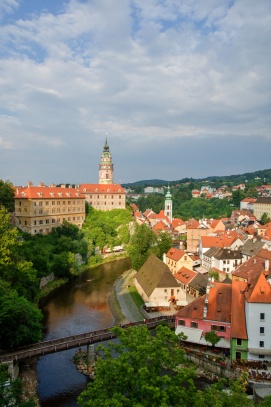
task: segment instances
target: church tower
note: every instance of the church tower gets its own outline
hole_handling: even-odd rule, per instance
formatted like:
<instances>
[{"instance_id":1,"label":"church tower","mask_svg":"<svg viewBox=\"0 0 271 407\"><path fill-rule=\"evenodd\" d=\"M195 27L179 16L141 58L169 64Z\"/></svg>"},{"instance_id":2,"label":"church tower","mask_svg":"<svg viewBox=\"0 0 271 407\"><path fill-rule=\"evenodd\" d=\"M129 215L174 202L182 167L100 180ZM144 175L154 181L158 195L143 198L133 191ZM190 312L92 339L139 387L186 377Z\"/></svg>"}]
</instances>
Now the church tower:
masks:
<instances>
[{"instance_id":1,"label":"church tower","mask_svg":"<svg viewBox=\"0 0 271 407\"><path fill-rule=\"evenodd\" d=\"M106 139L102 154L101 159L99 166L99 184L113 184L114 182L114 176L112 159L108 144L107 143L107 137Z\"/></svg>"},{"instance_id":2,"label":"church tower","mask_svg":"<svg viewBox=\"0 0 271 407\"><path fill-rule=\"evenodd\" d=\"M172 222L172 196L170 192L170 188L168 184L167 192L165 198L165 207L164 211L165 215L169 218L170 222Z\"/></svg>"}]
</instances>

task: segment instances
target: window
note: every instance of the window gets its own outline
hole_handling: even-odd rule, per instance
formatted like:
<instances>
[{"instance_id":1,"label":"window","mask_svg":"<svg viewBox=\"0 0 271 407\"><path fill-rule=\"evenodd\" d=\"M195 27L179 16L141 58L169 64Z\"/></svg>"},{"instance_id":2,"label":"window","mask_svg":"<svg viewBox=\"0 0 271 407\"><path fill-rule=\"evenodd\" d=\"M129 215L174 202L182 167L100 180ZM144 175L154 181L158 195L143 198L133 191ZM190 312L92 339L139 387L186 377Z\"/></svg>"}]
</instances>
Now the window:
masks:
<instances>
[{"instance_id":1,"label":"window","mask_svg":"<svg viewBox=\"0 0 271 407\"><path fill-rule=\"evenodd\" d=\"M39 224L43 224L43 220L39 220Z\"/></svg>"},{"instance_id":2,"label":"window","mask_svg":"<svg viewBox=\"0 0 271 407\"><path fill-rule=\"evenodd\" d=\"M264 334L265 332L264 331L264 327L260 327L260 334Z\"/></svg>"},{"instance_id":3,"label":"window","mask_svg":"<svg viewBox=\"0 0 271 407\"><path fill-rule=\"evenodd\" d=\"M224 326L219 326L219 331L222 332L226 332L226 327Z\"/></svg>"},{"instance_id":4,"label":"window","mask_svg":"<svg viewBox=\"0 0 271 407\"><path fill-rule=\"evenodd\" d=\"M264 341L259 341L259 347L263 348L264 346Z\"/></svg>"},{"instance_id":5,"label":"window","mask_svg":"<svg viewBox=\"0 0 271 407\"><path fill-rule=\"evenodd\" d=\"M237 345L240 346L242 345L242 339L237 339L236 342Z\"/></svg>"},{"instance_id":6,"label":"window","mask_svg":"<svg viewBox=\"0 0 271 407\"><path fill-rule=\"evenodd\" d=\"M183 320L179 320L178 323L178 325L185 326L185 321Z\"/></svg>"},{"instance_id":7,"label":"window","mask_svg":"<svg viewBox=\"0 0 271 407\"><path fill-rule=\"evenodd\" d=\"M218 329L217 325L211 325L211 330L213 331L217 331Z\"/></svg>"},{"instance_id":8,"label":"window","mask_svg":"<svg viewBox=\"0 0 271 407\"><path fill-rule=\"evenodd\" d=\"M198 328L198 323L196 322L191 322L190 326L193 328Z\"/></svg>"},{"instance_id":9,"label":"window","mask_svg":"<svg viewBox=\"0 0 271 407\"><path fill-rule=\"evenodd\" d=\"M265 359L265 355L259 355L259 359Z\"/></svg>"},{"instance_id":10,"label":"window","mask_svg":"<svg viewBox=\"0 0 271 407\"><path fill-rule=\"evenodd\" d=\"M49 219L46 219L46 224L49 224L50 220L49 222Z\"/></svg>"},{"instance_id":11,"label":"window","mask_svg":"<svg viewBox=\"0 0 271 407\"><path fill-rule=\"evenodd\" d=\"M260 319L261 321L265 320L265 313L260 313Z\"/></svg>"},{"instance_id":12,"label":"window","mask_svg":"<svg viewBox=\"0 0 271 407\"><path fill-rule=\"evenodd\" d=\"M167 293L167 289L164 289L164 292Z\"/></svg>"}]
</instances>

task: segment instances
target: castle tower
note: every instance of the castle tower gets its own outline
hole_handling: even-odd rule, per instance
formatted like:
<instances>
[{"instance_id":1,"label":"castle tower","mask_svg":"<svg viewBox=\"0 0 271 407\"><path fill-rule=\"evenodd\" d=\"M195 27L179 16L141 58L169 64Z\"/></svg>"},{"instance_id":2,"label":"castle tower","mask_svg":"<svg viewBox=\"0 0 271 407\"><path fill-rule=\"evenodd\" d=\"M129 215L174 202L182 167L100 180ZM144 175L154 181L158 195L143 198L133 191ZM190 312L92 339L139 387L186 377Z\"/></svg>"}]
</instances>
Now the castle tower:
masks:
<instances>
[{"instance_id":1,"label":"castle tower","mask_svg":"<svg viewBox=\"0 0 271 407\"><path fill-rule=\"evenodd\" d=\"M167 192L165 198L165 207L164 211L165 215L169 218L170 222L172 222L172 196L170 192L170 188L168 184Z\"/></svg>"},{"instance_id":2,"label":"castle tower","mask_svg":"<svg viewBox=\"0 0 271 407\"><path fill-rule=\"evenodd\" d=\"M102 154L101 159L99 166L99 184L113 184L114 182L114 175L112 159L108 144L107 143L107 137L106 139Z\"/></svg>"}]
</instances>

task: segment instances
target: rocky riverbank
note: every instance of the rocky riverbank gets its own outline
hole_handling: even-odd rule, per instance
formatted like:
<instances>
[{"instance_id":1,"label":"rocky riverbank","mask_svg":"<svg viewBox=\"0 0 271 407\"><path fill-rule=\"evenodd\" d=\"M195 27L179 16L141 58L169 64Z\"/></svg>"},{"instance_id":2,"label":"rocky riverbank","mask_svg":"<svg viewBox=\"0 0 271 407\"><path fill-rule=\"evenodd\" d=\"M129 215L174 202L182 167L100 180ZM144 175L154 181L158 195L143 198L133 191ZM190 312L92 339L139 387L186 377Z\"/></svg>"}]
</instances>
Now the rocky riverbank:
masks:
<instances>
[{"instance_id":1,"label":"rocky riverbank","mask_svg":"<svg viewBox=\"0 0 271 407\"><path fill-rule=\"evenodd\" d=\"M19 376L18 378L22 381L23 387L23 400L28 402L31 398L34 402L35 407L39 407L40 406L37 393L37 382L36 363L36 359L32 359L30 360L25 362L21 362L20 365L20 371Z\"/></svg>"}]
</instances>

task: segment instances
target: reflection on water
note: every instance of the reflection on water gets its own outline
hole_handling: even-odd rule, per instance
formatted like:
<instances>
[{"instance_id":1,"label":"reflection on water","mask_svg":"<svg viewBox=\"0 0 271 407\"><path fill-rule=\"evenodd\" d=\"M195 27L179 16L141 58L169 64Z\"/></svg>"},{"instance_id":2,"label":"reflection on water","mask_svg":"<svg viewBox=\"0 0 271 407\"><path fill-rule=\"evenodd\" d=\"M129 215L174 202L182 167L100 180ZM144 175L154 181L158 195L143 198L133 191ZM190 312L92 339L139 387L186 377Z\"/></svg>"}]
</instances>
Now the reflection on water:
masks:
<instances>
[{"instance_id":1,"label":"reflection on water","mask_svg":"<svg viewBox=\"0 0 271 407\"><path fill-rule=\"evenodd\" d=\"M129 258L105 264L89 270L67 284L57 291L56 294L45 303L42 308L45 318L44 328L45 332L44 340L48 340L109 327L114 325L114 319L108 307L108 298L112 290L115 281L124 271L128 270L131 266ZM38 381L38 390L41 407L77 407L76 399L79 393L83 391L88 379L77 371L72 359L76 349L72 349L54 354L41 357L37 363Z\"/></svg>"}]
</instances>

